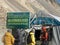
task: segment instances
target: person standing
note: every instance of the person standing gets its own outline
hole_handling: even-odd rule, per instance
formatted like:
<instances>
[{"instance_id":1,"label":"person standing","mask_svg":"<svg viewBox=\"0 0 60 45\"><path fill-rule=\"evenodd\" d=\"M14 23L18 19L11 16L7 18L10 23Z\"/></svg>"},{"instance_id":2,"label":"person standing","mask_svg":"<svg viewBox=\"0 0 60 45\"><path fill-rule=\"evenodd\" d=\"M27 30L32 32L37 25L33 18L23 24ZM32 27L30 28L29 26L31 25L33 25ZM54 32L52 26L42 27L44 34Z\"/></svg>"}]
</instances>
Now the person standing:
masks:
<instances>
[{"instance_id":1,"label":"person standing","mask_svg":"<svg viewBox=\"0 0 60 45\"><path fill-rule=\"evenodd\" d=\"M34 29L30 31L31 42L30 45L35 45L35 38L34 33Z\"/></svg>"},{"instance_id":2,"label":"person standing","mask_svg":"<svg viewBox=\"0 0 60 45\"><path fill-rule=\"evenodd\" d=\"M14 45L20 45L20 30L16 29L15 28L13 32L14 32L13 36L14 34L15 40Z\"/></svg>"},{"instance_id":3,"label":"person standing","mask_svg":"<svg viewBox=\"0 0 60 45\"><path fill-rule=\"evenodd\" d=\"M42 33L40 37L40 38L42 41L41 45L48 45L48 34L47 30L45 26L43 26L42 29Z\"/></svg>"},{"instance_id":4,"label":"person standing","mask_svg":"<svg viewBox=\"0 0 60 45\"><path fill-rule=\"evenodd\" d=\"M10 29L9 31L8 29L7 31L4 36L3 35L2 41L4 44L5 45L13 45L15 40L15 39L11 33Z\"/></svg>"}]
</instances>

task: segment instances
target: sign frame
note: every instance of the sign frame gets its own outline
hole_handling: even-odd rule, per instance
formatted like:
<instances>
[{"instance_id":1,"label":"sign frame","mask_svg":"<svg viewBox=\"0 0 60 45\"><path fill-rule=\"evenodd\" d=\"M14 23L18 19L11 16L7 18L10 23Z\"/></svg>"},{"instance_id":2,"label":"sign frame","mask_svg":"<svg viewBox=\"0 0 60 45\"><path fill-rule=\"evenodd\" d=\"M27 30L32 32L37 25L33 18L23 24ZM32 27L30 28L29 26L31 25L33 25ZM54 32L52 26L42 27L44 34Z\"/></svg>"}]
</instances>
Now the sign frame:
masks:
<instances>
[{"instance_id":1,"label":"sign frame","mask_svg":"<svg viewBox=\"0 0 60 45\"><path fill-rule=\"evenodd\" d=\"M13 29L13 28L16 28L16 29L27 29L27 28L30 28L30 12L9 12L7 13L7 21L6 21L6 26L8 29ZM8 15L10 13L11 14L14 15L15 13L17 14L20 13L20 14L25 14L26 16L28 15L28 23L27 23L28 25L25 26L24 25L8 25L8 20L9 20ZM24 15L22 15L22 17L24 17ZM21 19L24 19L24 18L21 18ZM14 13L14 14L13 13ZM26 14L27 14L27 15ZM21 16L21 15L20 16ZM18 17L19 17L19 16ZM14 18L13 18L14 19ZM27 19L27 18L26 18ZM20 22L19 23L20 23ZM22 22L21 22L22 23ZM24 23L24 22L23 23Z\"/></svg>"}]
</instances>

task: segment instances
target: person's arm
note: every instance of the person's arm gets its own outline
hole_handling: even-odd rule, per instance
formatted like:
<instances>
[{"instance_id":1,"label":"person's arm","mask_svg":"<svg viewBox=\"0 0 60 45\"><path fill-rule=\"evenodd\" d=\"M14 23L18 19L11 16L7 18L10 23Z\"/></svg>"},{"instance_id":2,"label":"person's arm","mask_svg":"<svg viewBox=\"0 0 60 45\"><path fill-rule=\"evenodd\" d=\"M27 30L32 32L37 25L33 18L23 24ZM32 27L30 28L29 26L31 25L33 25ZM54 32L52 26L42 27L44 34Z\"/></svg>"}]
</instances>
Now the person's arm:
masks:
<instances>
[{"instance_id":1,"label":"person's arm","mask_svg":"<svg viewBox=\"0 0 60 45\"><path fill-rule=\"evenodd\" d=\"M45 39L45 36L44 38L42 34L40 37L40 39Z\"/></svg>"},{"instance_id":2,"label":"person's arm","mask_svg":"<svg viewBox=\"0 0 60 45\"><path fill-rule=\"evenodd\" d=\"M14 39L13 35L11 35L11 40L12 44L14 44L15 38Z\"/></svg>"},{"instance_id":3,"label":"person's arm","mask_svg":"<svg viewBox=\"0 0 60 45\"><path fill-rule=\"evenodd\" d=\"M48 33L46 31L46 35L45 36L47 41L48 39Z\"/></svg>"}]
</instances>

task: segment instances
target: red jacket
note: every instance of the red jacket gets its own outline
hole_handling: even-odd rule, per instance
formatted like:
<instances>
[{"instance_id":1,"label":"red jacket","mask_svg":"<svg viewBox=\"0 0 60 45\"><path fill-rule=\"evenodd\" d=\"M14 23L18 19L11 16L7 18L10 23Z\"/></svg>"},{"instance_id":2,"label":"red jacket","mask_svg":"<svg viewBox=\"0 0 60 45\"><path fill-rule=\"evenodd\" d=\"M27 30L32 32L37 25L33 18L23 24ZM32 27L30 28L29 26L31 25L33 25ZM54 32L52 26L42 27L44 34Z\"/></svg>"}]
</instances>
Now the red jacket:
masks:
<instances>
[{"instance_id":1,"label":"red jacket","mask_svg":"<svg viewBox=\"0 0 60 45\"><path fill-rule=\"evenodd\" d=\"M44 33L40 36L42 40L48 40L48 32L42 32Z\"/></svg>"}]
</instances>

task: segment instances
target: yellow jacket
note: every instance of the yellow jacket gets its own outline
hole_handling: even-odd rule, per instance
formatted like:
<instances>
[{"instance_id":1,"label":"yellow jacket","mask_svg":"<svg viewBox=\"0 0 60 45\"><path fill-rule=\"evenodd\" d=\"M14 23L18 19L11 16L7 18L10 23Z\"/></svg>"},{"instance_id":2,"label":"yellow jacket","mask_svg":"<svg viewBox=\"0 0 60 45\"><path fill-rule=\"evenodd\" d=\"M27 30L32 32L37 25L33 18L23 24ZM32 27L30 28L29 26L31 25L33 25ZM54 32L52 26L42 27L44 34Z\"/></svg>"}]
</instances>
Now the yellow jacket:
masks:
<instances>
[{"instance_id":1,"label":"yellow jacket","mask_svg":"<svg viewBox=\"0 0 60 45\"><path fill-rule=\"evenodd\" d=\"M12 34L8 32L7 31L3 37L3 40L2 40L4 44L5 45L13 45L14 44L14 40L15 40Z\"/></svg>"},{"instance_id":2,"label":"yellow jacket","mask_svg":"<svg viewBox=\"0 0 60 45\"><path fill-rule=\"evenodd\" d=\"M30 32L31 37L33 45L34 43L35 45L35 37L33 32Z\"/></svg>"}]
</instances>

